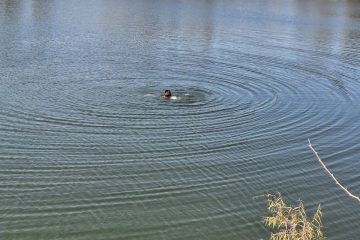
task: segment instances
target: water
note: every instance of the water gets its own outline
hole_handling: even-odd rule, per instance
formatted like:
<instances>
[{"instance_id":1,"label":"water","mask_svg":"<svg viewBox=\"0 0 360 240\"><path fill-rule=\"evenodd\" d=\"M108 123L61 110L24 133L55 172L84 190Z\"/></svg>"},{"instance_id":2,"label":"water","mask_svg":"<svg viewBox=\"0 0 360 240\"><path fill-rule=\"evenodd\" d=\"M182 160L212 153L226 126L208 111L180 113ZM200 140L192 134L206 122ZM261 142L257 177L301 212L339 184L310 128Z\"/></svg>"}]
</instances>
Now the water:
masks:
<instances>
[{"instance_id":1,"label":"water","mask_svg":"<svg viewBox=\"0 0 360 240\"><path fill-rule=\"evenodd\" d=\"M354 195L360 195L360 139L359 118L360 82L360 3L356 1L194 1L141 0L137 1L0 1L0 239L268 239L269 233L261 224L261 216L266 214L265 200L255 196L281 191L289 203L296 204L301 197L310 211L320 203L324 213L325 234L330 239L358 239L360 210L359 205L344 194L323 171L307 145L309 137L331 171ZM176 99L165 100L160 97L164 89L171 89Z\"/></svg>"}]
</instances>

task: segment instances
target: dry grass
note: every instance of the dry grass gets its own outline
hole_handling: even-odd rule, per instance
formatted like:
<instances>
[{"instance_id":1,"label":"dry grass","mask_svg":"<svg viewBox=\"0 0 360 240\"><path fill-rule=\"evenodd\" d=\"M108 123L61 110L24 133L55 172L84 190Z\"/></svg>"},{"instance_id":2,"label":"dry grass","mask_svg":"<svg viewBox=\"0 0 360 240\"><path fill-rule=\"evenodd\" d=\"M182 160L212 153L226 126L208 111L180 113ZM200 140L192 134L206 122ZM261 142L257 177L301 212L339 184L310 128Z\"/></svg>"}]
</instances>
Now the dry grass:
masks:
<instances>
[{"instance_id":1,"label":"dry grass","mask_svg":"<svg viewBox=\"0 0 360 240\"><path fill-rule=\"evenodd\" d=\"M325 239L321 230L322 225L321 218L322 214L321 209L319 205L313 216L312 220L308 220L308 218L303 204L301 201L298 207L291 207L286 205L283 200L281 195L279 193L276 195L267 194L267 199L268 209L271 215L263 218L263 221L266 226L274 231L271 234L270 240L316 240Z\"/></svg>"}]
</instances>

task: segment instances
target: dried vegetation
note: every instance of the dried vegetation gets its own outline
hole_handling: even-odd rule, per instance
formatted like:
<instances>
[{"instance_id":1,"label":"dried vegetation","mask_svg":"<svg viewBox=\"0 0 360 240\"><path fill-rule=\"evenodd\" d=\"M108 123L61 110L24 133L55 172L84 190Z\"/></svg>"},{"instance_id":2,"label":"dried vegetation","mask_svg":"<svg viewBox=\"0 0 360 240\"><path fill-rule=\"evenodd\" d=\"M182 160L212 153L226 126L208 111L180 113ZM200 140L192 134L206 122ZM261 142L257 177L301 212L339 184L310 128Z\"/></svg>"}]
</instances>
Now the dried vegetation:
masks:
<instances>
[{"instance_id":1,"label":"dried vegetation","mask_svg":"<svg viewBox=\"0 0 360 240\"><path fill-rule=\"evenodd\" d=\"M305 210L303 202L300 201L299 207L291 207L286 205L283 200L281 195L279 193L275 195L268 194L267 196L268 209L271 215L263 218L264 225L273 230L270 239L273 240L317 240L324 239L323 233L321 229L322 225L321 219L322 215L321 209L319 205L313 216L312 220L309 220Z\"/></svg>"}]
</instances>

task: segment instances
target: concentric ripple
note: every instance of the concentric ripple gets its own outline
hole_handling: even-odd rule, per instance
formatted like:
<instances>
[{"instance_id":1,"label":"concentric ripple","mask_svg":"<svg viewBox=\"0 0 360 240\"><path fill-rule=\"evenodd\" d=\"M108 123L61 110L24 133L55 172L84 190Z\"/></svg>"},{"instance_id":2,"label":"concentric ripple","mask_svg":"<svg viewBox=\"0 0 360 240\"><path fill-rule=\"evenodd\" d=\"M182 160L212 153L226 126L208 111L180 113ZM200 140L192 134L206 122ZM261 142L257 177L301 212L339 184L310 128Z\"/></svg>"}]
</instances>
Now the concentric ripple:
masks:
<instances>
[{"instance_id":1,"label":"concentric ripple","mask_svg":"<svg viewBox=\"0 0 360 240\"><path fill-rule=\"evenodd\" d=\"M1 70L0 103L0 210L3 216L0 220L0 236L9 239L264 239L267 233L260 223L264 211L264 202L254 200L254 196L281 190L289 200L304 199L311 207L320 202L326 214L327 235L334 239L354 239L359 233L355 227L359 211L322 171L305 145L310 137L327 165L348 189L359 195L360 187L358 179L359 127L355 124L359 117L357 105L359 101L359 29L352 19L343 20L341 29L348 34L342 38L334 24L341 20L327 16L310 22L305 9L295 14L284 6L286 11L277 12L269 6L259 13L259 6L253 3L234 4L231 8L223 3L180 3L176 1L165 3L132 3L121 1L88 4L82 1L72 4L57 2L29 5L16 3L0 4L0 17L0 23L7 35L0 37ZM171 89L175 98L165 100L160 96L165 89ZM331 9L333 3L323 3Z\"/></svg>"}]
</instances>

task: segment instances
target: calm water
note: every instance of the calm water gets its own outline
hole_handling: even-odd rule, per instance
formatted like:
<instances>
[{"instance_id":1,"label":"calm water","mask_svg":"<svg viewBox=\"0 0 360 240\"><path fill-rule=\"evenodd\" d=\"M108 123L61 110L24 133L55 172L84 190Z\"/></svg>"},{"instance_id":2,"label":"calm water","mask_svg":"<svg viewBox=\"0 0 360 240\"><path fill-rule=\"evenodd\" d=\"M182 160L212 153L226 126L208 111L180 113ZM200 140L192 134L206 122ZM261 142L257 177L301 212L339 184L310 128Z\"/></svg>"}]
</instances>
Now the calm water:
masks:
<instances>
[{"instance_id":1,"label":"calm water","mask_svg":"<svg viewBox=\"0 0 360 240\"><path fill-rule=\"evenodd\" d=\"M264 199L254 197L265 193L281 191L288 201L295 205L301 197L310 211L320 203L324 213L325 234L330 239L359 239L360 207L338 188L322 169L306 144L309 137L329 168L354 195L360 195L360 1L215 1L207 0L67 1L4 1L0 6L0 239L77 239L267 239L270 233L261 225L261 218L266 212ZM159 97L164 89L172 89L177 100L164 100Z\"/></svg>"}]
</instances>

